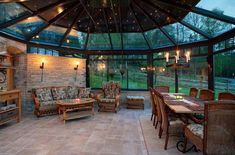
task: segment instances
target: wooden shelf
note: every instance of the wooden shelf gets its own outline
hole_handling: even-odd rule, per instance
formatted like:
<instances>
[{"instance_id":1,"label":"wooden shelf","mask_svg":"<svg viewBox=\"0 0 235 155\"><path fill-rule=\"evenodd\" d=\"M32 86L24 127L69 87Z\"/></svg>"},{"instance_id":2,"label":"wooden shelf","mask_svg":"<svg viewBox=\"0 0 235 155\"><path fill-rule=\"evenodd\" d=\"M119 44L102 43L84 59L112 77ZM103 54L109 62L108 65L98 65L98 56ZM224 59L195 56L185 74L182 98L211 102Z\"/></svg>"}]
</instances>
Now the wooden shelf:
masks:
<instances>
[{"instance_id":1,"label":"wooden shelf","mask_svg":"<svg viewBox=\"0 0 235 155\"><path fill-rule=\"evenodd\" d=\"M3 120L0 120L0 125L2 125L6 123L10 122L17 119L17 115L15 116L13 116Z\"/></svg>"},{"instance_id":2,"label":"wooden shelf","mask_svg":"<svg viewBox=\"0 0 235 155\"><path fill-rule=\"evenodd\" d=\"M0 69L16 69L14 67L10 66L0 66Z\"/></svg>"},{"instance_id":3,"label":"wooden shelf","mask_svg":"<svg viewBox=\"0 0 235 155\"><path fill-rule=\"evenodd\" d=\"M18 107L14 107L16 108L10 108L6 110L0 110L0 114L11 111L18 109Z\"/></svg>"}]
</instances>

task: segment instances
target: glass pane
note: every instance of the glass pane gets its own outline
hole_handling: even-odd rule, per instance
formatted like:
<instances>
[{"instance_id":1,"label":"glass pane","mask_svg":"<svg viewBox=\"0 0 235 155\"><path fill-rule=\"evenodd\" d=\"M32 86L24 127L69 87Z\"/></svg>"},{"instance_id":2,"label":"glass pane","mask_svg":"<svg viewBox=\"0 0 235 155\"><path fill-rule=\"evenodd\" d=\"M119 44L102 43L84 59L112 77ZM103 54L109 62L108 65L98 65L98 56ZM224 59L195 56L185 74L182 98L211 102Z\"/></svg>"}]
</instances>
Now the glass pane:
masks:
<instances>
[{"instance_id":1,"label":"glass pane","mask_svg":"<svg viewBox=\"0 0 235 155\"><path fill-rule=\"evenodd\" d=\"M200 89L207 89L208 87L208 79L207 68L208 66L206 57L192 57L190 63L190 67L188 68L180 69L178 70L179 82L179 92L182 93L189 94L189 90L192 86L193 87Z\"/></svg>"},{"instance_id":2,"label":"glass pane","mask_svg":"<svg viewBox=\"0 0 235 155\"><path fill-rule=\"evenodd\" d=\"M14 19L18 17L20 17L24 15L29 14L29 12L23 7L15 3L0 3L0 23L3 23Z\"/></svg>"},{"instance_id":3,"label":"glass pane","mask_svg":"<svg viewBox=\"0 0 235 155\"><path fill-rule=\"evenodd\" d=\"M102 33L104 34L90 34L89 37L87 49L90 50L104 50L111 49L109 38L107 33Z\"/></svg>"},{"instance_id":4,"label":"glass pane","mask_svg":"<svg viewBox=\"0 0 235 155\"><path fill-rule=\"evenodd\" d=\"M235 1L231 0L202 0L197 4L197 8L198 7L208 10L213 11L217 10L217 12L222 14L230 16L235 17Z\"/></svg>"},{"instance_id":5,"label":"glass pane","mask_svg":"<svg viewBox=\"0 0 235 155\"><path fill-rule=\"evenodd\" d=\"M87 34L82 32L77 31L73 29L72 29L68 36L66 38L63 44L63 46L68 47L72 47L81 49L85 49L84 48L87 36Z\"/></svg>"},{"instance_id":6,"label":"glass pane","mask_svg":"<svg viewBox=\"0 0 235 155\"><path fill-rule=\"evenodd\" d=\"M22 39L26 39L27 36L31 36L29 35L31 34L37 30L38 28L43 26L44 24L45 26L45 22L39 18L35 16L36 17L30 17L16 24L6 28L2 30L4 32L15 37L21 38Z\"/></svg>"},{"instance_id":7,"label":"glass pane","mask_svg":"<svg viewBox=\"0 0 235 155\"><path fill-rule=\"evenodd\" d=\"M143 33L123 33L123 39L124 49L127 50L136 50L134 49L139 50L137 49L141 50L148 49L148 47L144 38L142 34Z\"/></svg>"},{"instance_id":8,"label":"glass pane","mask_svg":"<svg viewBox=\"0 0 235 155\"><path fill-rule=\"evenodd\" d=\"M170 92L175 92L175 74L174 69L168 68L166 68L166 64L165 60L156 60L155 62L154 60L154 65L156 68L155 72L154 73L154 87L157 86L170 86Z\"/></svg>"},{"instance_id":9,"label":"glass pane","mask_svg":"<svg viewBox=\"0 0 235 155\"><path fill-rule=\"evenodd\" d=\"M103 83L107 81L107 66L106 62L102 61L90 61L89 67L90 75L90 84L91 88L102 88Z\"/></svg>"},{"instance_id":10,"label":"glass pane","mask_svg":"<svg viewBox=\"0 0 235 155\"><path fill-rule=\"evenodd\" d=\"M121 42L121 34L119 33L111 33L110 36L111 34L112 46L113 44L113 49L118 50L122 49Z\"/></svg>"},{"instance_id":11,"label":"glass pane","mask_svg":"<svg viewBox=\"0 0 235 155\"><path fill-rule=\"evenodd\" d=\"M152 30L145 32L146 37L151 47L152 48L154 49L165 46L170 46L174 44L158 29L153 29L155 30Z\"/></svg>"},{"instance_id":12,"label":"glass pane","mask_svg":"<svg viewBox=\"0 0 235 155\"><path fill-rule=\"evenodd\" d=\"M108 80L110 80L119 81L121 85L121 89L127 89L127 62L120 59L121 60L108 60Z\"/></svg>"},{"instance_id":13,"label":"glass pane","mask_svg":"<svg viewBox=\"0 0 235 155\"><path fill-rule=\"evenodd\" d=\"M180 44L185 43L187 43L199 41L205 39L204 37L188 28L179 23L174 23L176 24L173 24L163 27L164 30L169 33L169 34L175 41L176 42Z\"/></svg>"},{"instance_id":14,"label":"glass pane","mask_svg":"<svg viewBox=\"0 0 235 155\"><path fill-rule=\"evenodd\" d=\"M234 26L233 24L226 23L215 19L200 15L191 12L183 19L183 21L187 22L211 36L215 36L225 32L235 27Z\"/></svg>"},{"instance_id":15,"label":"glass pane","mask_svg":"<svg viewBox=\"0 0 235 155\"><path fill-rule=\"evenodd\" d=\"M233 51L227 51L227 52L214 55L214 59L215 65L214 63L215 81L215 90L216 94L218 94L220 92L230 92L235 93L235 67L231 67L234 66L235 66L235 50L231 50ZM217 98L218 95L216 95Z\"/></svg>"},{"instance_id":16,"label":"glass pane","mask_svg":"<svg viewBox=\"0 0 235 155\"><path fill-rule=\"evenodd\" d=\"M141 71L141 67L146 67L147 65L147 61L143 61L137 60L139 61L128 61L128 85L129 89L147 89L147 72L145 72Z\"/></svg>"},{"instance_id":17,"label":"glass pane","mask_svg":"<svg viewBox=\"0 0 235 155\"><path fill-rule=\"evenodd\" d=\"M60 42L63 36L66 31L66 29L61 27L55 26L49 26L49 27L41 32L36 36L33 38L32 39L33 42L38 42L46 44L58 45Z\"/></svg>"}]
</instances>

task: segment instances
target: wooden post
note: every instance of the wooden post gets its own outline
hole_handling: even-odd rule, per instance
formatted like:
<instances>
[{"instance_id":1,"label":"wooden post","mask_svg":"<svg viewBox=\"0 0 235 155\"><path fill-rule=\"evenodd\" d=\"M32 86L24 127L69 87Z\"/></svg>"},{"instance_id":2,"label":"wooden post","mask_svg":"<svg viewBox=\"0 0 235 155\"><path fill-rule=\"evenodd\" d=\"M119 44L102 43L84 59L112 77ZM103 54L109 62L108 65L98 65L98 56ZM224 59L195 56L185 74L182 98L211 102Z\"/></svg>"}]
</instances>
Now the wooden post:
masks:
<instances>
[{"instance_id":1,"label":"wooden post","mask_svg":"<svg viewBox=\"0 0 235 155\"><path fill-rule=\"evenodd\" d=\"M155 71L151 70L147 70L147 90L149 87L153 88L153 72ZM153 67L153 53L151 53L147 55L147 66L151 68Z\"/></svg>"},{"instance_id":2,"label":"wooden post","mask_svg":"<svg viewBox=\"0 0 235 155\"><path fill-rule=\"evenodd\" d=\"M215 91L214 90L214 68L213 53L213 46L212 44L208 46L208 55L207 59L208 65L208 89Z\"/></svg>"},{"instance_id":3,"label":"wooden post","mask_svg":"<svg viewBox=\"0 0 235 155\"><path fill-rule=\"evenodd\" d=\"M87 55L86 62L86 87L90 87L90 75L89 68L90 70L89 65L89 57L90 59L89 55Z\"/></svg>"},{"instance_id":4,"label":"wooden post","mask_svg":"<svg viewBox=\"0 0 235 155\"><path fill-rule=\"evenodd\" d=\"M178 70L179 69L175 68L175 93L178 93L179 88L178 85Z\"/></svg>"}]
</instances>

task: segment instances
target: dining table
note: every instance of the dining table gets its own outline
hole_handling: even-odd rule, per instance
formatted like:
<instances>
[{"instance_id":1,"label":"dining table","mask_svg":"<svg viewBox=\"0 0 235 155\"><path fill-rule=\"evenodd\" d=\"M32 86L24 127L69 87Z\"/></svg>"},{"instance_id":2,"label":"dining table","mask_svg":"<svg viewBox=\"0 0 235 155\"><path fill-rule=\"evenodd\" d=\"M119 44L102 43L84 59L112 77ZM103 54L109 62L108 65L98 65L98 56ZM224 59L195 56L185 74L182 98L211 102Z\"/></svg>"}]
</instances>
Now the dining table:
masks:
<instances>
[{"instance_id":1,"label":"dining table","mask_svg":"<svg viewBox=\"0 0 235 155\"><path fill-rule=\"evenodd\" d=\"M181 93L161 93L164 99L164 101L166 105L170 110L172 112L176 114L180 115L180 119L186 124L188 124L189 123L190 115L199 114L203 114L204 112L204 107L205 101L202 100L198 98L192 97L188 95ZM186 150L183 149L185 144L184 141L185 140L179 140L176 145L176 148L181 152L186 151L184 152L188 152L193 149L197 150L196 149L195 145L194 145Z\"/></svg>"},{"instance_id":2,"label":"dining table","mask_svg":"<svg viewBox=\"0 0 235 155\"><path fill-rule=\"evenodd\" d=\"M165 103L170 110L175 113L180 114L193 114L197 113L201 114L204 113L204 107L205 101L202 101L201 99L193 97L190 96L182 93L160 93L163 95Z\"/></svg>"}]
</instances>

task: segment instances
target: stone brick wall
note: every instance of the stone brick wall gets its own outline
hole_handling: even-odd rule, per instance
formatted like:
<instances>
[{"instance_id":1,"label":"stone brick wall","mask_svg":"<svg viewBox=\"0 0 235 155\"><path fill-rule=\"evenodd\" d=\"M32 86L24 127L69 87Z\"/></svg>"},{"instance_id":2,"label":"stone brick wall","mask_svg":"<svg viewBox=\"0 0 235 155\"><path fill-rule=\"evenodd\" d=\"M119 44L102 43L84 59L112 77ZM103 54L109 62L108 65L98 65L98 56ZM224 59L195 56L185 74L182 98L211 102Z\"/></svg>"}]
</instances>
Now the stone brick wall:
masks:
<instances>
[{"instance_id":1,"label":"stone brick wall","mask_svg":"<svg viewBox=\"0 0 235 155\"><path fill-rule=\"evenodd\" d=\"M33 104L31 96L31 92L32 88L44 87L49 86L58 86L75 85L83 87L87 86L86 85L86 71L85 69L86 63L85 59L70 58L49 56L34 54L27 54L26 50L27 46L24 44L15 41L0 37L0 41L5 47L0 46L0 50L4 50L10 47L14 50L21 51L22 54L16 55L14 57L14 68L15 66L14 75L14 82L15 88L21 90L22 100L22 108L23 112L33 112ZM45 67L44 72L43 81L41 81L41 71L40 66L43 58L44 59ZM76 71L74 69L78 63L79 61L79 66L76 75ZM75 80L75 76L77 76L76 82Z\"/></svg>"},{"instance_id":2,"label":"stone brick wall","mask_svg":"<svg viewBox=\"0 0 235 155\"><path fill-rule=\"evenodd\" d=\"M27 69L26 77L26 81L24 75L22 75L22 83L26 82L25 97L26 110L28 111L32 111L33 105L31 97L31 93L30 91L34 88L50 86L61 86L74 85L82 87L86 87L86 71L85 69L86 63L85 59L72 58L62 57L49 56L34 54L27 54L25 62L27 63L26 67ZM43 81L41 81L42 71L40 68L43 59L44 63L43 78ZM74 69L78 63L79 63L77 73Z\"/></svg>"}]
</instances>

